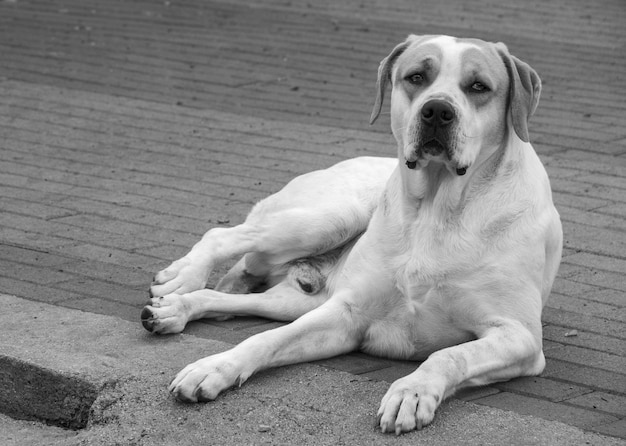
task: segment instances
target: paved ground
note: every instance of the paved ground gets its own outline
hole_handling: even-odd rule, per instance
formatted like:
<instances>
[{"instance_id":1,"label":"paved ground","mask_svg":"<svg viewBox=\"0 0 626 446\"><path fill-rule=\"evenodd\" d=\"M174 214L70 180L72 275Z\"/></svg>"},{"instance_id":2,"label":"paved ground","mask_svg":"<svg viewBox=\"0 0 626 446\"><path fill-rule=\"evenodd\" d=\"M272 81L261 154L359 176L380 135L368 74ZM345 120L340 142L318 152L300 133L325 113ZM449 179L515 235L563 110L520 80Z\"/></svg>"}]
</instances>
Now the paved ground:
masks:
<instances>
[{"instance_id":1,"label":"paved ground","mask_svg":"<svg viewBox=\"0 0 626 446\"><path fill-rule=\"evenodd\" d=\"M544 343L548 364L541 377L516 380L459 396L479 404L558 421L592 431L626 439L626 221L626 47L626 6L622 0L549 0L529 5L511 1L387 1L378 0L322 1L157 1L2 0L0 10L0 292L58 306L74 308L136 322L153 273L181 255L208 227L240 223L252 203L277 189L292 176L359 154L388 155L394 152L386 116L373 127L367 125L378 61L409 32L453 34L505 41L513 52L536 68L544 81L542 100L530 127L533 142L548 170L565 231L564 259L544 319ZM355 354L324 362L324 366L388 382L416 366ZM247 317L226 323L204 322L192 324L189 334L232 344L275 323Z\"/></svg>"},{"instance_id":2,"label":"paved ground","mask_svg":"<svg viewBox=\"0 0 626 446\"><path fill-rule=\"evenodd\" d=\"M592 445L619 446L625 443L620 439L584 431L562 423L456 400L443 403L433 424L427 429L398 437L381 433L374 425L375 412L387 383L309 364L285 367L260 374L237 390L224 393L218 400L209 404L182 404L168 397L166 388L171 376L185 364L202 355L223 351L229 344L188 335L153 337L138 324L114 317L83 312L0 294L0 327L20 335L17 339L0 338L0 406L15 414L26 412L61 424L79 427L88 422L86 429L66 430L0 416L0 430L4 446L89 446L118 445L122 446L271 445L357 445L396 446L413 445L446 446L460 444L467 446L499 445L550 446ZM169 359L155 364L156 356ZM25 366L24 359L38 368Z\"/></svg>"},{"instance_id":3,"label":"paved ground","mask_svg":"<svg viewBox=\"0 0 626 446\"><path fill-rule=\"evenodd\" d=\"M457 400L444 402L438 411L437 418L428 429L399 436L381 434L374 422L376 409L388 383L308 364L290 366L262 373L235 391L226 392L211 404L182 404L167 396L167 382L181 367L199 356L223 351L229 344L188 335L153 337L138 324L114 317L82 312L0 294L0 303L6 311L0 314L0 326L19 336L14 339L0 338L0 405L15 414L24 411L62 424L79 427L88 421L86 429L66 430L0 416L3 446L98 446L109 445L132 446L259 445L377 445L482 446L487 445L560 446L583 445L621 446L625 443L621 439L584 431L566 424ZM25 367L19 356L39 368ZM155 357L169 358L157 365Z\"/></svg>"}]
</instances>

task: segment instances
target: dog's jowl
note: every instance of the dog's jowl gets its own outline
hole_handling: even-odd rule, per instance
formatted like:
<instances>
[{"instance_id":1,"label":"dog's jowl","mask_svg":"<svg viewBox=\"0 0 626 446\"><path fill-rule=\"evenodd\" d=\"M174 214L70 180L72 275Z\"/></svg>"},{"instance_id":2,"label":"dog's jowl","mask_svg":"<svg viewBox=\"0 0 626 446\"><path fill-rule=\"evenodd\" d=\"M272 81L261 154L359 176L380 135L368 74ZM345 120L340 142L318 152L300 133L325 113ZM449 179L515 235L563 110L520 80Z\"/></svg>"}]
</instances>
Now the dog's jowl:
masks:
<instances>
[{"instance_id":1,"label":"dog's jowl","mask_svg":"<svg viewBox=\"0 0 626 446\"><path fill-rule=\"evenodd\" d=\"M247 380L254 372L271 367L325 358L357 350L386 357L423 361L413 373L392 383L377 412L381 431L400 433L424 427L432 421L440 402L460 388L541 373L543 366L541 314L560 263L562 240L561 222L552 202L548 176L529 141L528 122L538 103L542 83L535 70L512 55L504 44L441 36L411 36L381 61L371 121L376 121L389 89L392 131L398 145L396 158L356 158L294 179L279 192L258 203L241 226L210 229L188 254L157 274L151 288L151 300L142 313L143 327L155 333L178 333L193 319L255 315L292 322L284 326L253 336L232 349L188 365L175 378L169 388L177 399L190 402L213 400L224 390ZM204 288L214 267L234 257L239 260L212 291Z\"/></svg>"}]
</instances>

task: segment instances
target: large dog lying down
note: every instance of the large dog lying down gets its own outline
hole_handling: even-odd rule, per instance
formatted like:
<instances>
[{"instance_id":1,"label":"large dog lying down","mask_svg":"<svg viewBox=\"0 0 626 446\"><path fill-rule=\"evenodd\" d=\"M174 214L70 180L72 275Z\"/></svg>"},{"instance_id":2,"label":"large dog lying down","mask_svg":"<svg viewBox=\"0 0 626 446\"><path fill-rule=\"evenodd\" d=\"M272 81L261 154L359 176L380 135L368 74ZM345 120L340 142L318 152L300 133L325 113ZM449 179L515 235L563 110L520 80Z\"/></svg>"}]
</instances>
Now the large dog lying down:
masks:
<instances>
[{"instance_id":1,"label":"large dog lying down","mask_svg":"<svg viewBox=\"0 0 626 446\"><path fill-rule=\"evenodd\" d=\"M441 401L460 388L541 373L543 366L541 313L560 263L562 232L559 216L552 203L549 179L529 141L527 121L537 106L541 85L535 70L511 55L503 44L440 36L411 36L380 63L372 123L380 113L387 84L391 84L391 125L397 144L397 159L357 158L294 179L279 192L256 204L244 223L236 227L210 229L188 254L157 274L151 288L152 300L142 313L143 326L155 333L180 333L189 320L251 314L294 323L253 336L229 351L201 359L183 369L170 384L170 390L181 402L212 401L222 391L247 380L254 372L271 367L325 358L357 350L385 357L424 361L413 373L392 383L377 412L382 431L401 433L428 425ZM214 266L236 256L242 257L213 290L203 289ZM265 292L249 294L264 283Z\"/></svg>"}]
</instances>

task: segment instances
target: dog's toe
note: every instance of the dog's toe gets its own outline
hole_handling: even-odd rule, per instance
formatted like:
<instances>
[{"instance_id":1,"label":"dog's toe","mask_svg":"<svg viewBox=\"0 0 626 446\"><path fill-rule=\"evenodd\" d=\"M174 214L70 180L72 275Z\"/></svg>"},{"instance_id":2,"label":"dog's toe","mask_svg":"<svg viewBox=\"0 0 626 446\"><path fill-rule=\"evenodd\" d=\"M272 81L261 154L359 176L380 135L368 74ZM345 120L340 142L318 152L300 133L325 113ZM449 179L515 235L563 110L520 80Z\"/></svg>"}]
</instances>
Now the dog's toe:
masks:
<instances>
[{"instance_id":1,"label":"dog's toe","mask_svg":"<svg viewBox=\"0 0 626 446\"><path fill-rule=\"evenodd\" d=\"M397 435L417 429L421 430L432 422L437 408L442 400L442 395L434 390L435 386L429 384L428 376L414 377L410 375L394 382L383 399L378 414L378 421L382 432L393 432Z\"/></svg>"},{"instance_id":2,"label":"dog's toe","mask_svg":"<svg viewBox=\"0 0 626 446\"><path fill-rule=\"evenodd\" d=\"M140 317L143 327L150 332L157 334L173 334L182 332L189 320L189 314L185 310L186 306L182 300L182 296L174 294L152 298L142 310Z\"/></svg>"},{"instance_id":3,"label":"dog's toe","mask_svg":"<svg viewBox=\"0 0 626 446\"><path fill-rule=\"evenodd\" d=\"M171 264L171 265L155 274L153 281L153 285L160 285L165 283L175 278L184 265L180 260Z\"/></svg>"}]
</instances>

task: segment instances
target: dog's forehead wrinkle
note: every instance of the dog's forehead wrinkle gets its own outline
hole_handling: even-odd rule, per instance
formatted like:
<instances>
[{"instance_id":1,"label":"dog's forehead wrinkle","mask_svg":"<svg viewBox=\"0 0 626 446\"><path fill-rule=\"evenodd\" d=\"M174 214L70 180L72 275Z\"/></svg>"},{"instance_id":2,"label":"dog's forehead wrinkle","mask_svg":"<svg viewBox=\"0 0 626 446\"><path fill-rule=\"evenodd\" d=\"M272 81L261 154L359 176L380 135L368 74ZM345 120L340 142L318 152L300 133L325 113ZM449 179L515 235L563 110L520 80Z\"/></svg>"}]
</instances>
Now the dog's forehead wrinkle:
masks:
<instances>
[{"instance_id":1,"label":"dog's forehead wrinkle","mask_svg":"<svg viewBox=\"0 0 626 446\"><path fill-rule=\"evenodd\" d=\"M435 68L442 57L442 52L440 46L427 42L428 43L418 44L411 46L399 57L397 65L399 71L403 72L405 70L418 66L422 69L426 69L430 70Z\"/></svg>"},{"instance_id":2,"label":"dog's forehead wrinkle","mask_svg":"<svg viewBox=\"0 0 626 446\"><path fill-rule=\"evenodd\" d=\"M399 59L395 69L394 79L398 80L414 72L429 73L432 78L449 85L449 83L459 84L460 79L454 81L461 73L465 73L469 70L481 71L480 64L474 62L475 57L471 57L481 50L474 44L456 42L452 39L445 38L440 40L436 39L430 40L425 43L416 44L408 49ZM469 53L469 57L464 56Z\"/></svg>"},{"instance_id":3,"label":"dog's forehead wrinkle","mask_svg":"<svg viewBox=\"0 0 626 446\"><path fill-rule=\"evenodd\" d=\"M412 70L419 71L423 71L438 72L443 71L453 73L459 73L467 70L464 66L473 63L476 68L483 64L478 62L489 59L486 55L483 47L473 42L462 41L448 36L439 36L423 41L418 41L409 46L399 58L396 65L396 77L405 75ZM491 68L493 64L486 64Z\"/></svg>"},{"instance_id":4,"label":"dog's forehead wrinkle","mask_svg":"<svg viewBox=\"0 0 626 446\"><path fill-rule=\"evenodd\" d=\"M495 52L487 51L477 48L467 48L462 54L460 60L460 64L464 72L471 76L479 77L480 76L494 81L505 76L505 68L502 61Z\"/></svg>"}]
</instances>

